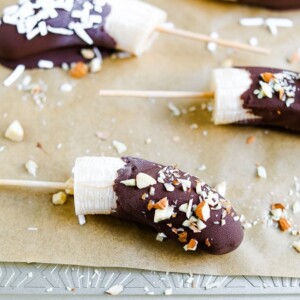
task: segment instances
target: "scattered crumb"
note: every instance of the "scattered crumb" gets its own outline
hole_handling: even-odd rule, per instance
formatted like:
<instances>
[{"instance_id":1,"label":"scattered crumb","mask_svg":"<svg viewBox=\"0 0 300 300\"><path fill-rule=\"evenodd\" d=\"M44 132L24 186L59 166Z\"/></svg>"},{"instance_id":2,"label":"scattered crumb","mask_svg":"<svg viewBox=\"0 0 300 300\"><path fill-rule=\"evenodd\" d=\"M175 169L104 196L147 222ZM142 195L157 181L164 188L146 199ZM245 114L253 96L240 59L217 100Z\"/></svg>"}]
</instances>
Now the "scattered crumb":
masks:
<instances>
[{"instance_id":1,"label":"scattered crumb","mask_svg":"<svg viewBox=\"0 0 300 300\"><path fill-rule=\"evenodd\" d=\"M86 64L82 62L79 62L72 65L70 70L68 71L70 76L74 78L79 79L85 77L88 73L89 68L88 68L87 64Z\"/></svg>"},{"instance_id":2,"label":"scattered crumb","mask_svg":"<svg viewBox=\"0 0 300 300\"><path fill-rule=\"evenodd\" d=\"M162 232L160 233L158 233L156 237L156 240L162 242L164 241L165 238L166 240L167 236Z\"/></svg>"},{"instance_id":3,"label":"scattered crumb","mask_svg":"<svg viewBox=\"0 0 300 300\"><path fill-rule=\"evenodd\" d=\"M30 278L34 277L33 276L33 274L34 273L31 272L27 273L27 277Z\"/></svg>"},{"instance_id":4,"label":"scattered crumb","mask_svg":"<svg viewBox=\"0 0 300 300\"><path fill-rule=\"evenodd\" d=\"M258 41L256 37L251 37L249 40L249 44L252 46L257 46L258 45Z\"/></svg>"},{"instance_id":5,"label":"scattered crumb","mask_svg":"<svg viewBox=\"0 0 300 300\"><path fill-rule=\"evenodd\" d=\"M23 141L24 137L24 131L22 126L19 121L16 120L12 123L11 123L5 132L5 137L10 140L15 142L19 142Z\"/></svg>"},{"instance_id":6,"label":"scattered crumb","mask_svg":"<svg viewBox=\"0 0 300 300\"><path fill-rule=\"evenodd\" d=\"M38 228L34 227L28 227L27 230L30 231L38 231Z\"/></svg>"},{"instance_id":7,"label":"scattered crumb","mask_svg":"<svg viewBox=\"0 0 300 300\"><path fill-rule=\"evenodd\" d=\"M151 138L147 138L145 141L145 144L151 144L152 143L152 139Z\"/></svg>"},{"instance_id":8,"label":"scattered crumb","mask_svg":"<svg viewBox=\"0 0 300 300\"><path fill-rule=\"evenodd\" d=\"M295 249L296 251L300 253L300 240L298 241L294 241L292 245Z\"/></svg>"},{"instance_id":9,"label":"scattered crumb","mask_svg":"<svg viewBox=\"0 0 300 300\"><path fill-rule=\"evenodd\" d=\"M204 165L201 165L198 169L198 171L203 171L207 170L207 166L203 164Z\"/></svg>"},{"instance_id":10,"label":"scattered crumb","mask_svg":"<svg viewBox=\"0 0 300 300\"><path fill-rule=\"evenodd\" d=\"M91 73L96 73L100 71L102 67L102 58L101 58L95 57L97 58L92 59L89 64L89 69Z\"/></svg>"},{"instance_id":11,"label":"scattered crumb","mask_svg":"<svg viewBox=\"0 0 300 300\"><path fill-rule=\"evenodd\" d=\"M169 102L168 105L168 107L174 116L176 116L176 117L181 115L181 111L171 102Z\"/></svg>"},{"instance_id":12,"label":"scattered crumb","mask_svg":"<svg viewBox=\"0 0 300 300\"><path fill-rule=\"evenodd\" d=\"M44 291L48 292L48 293L53 291L53 288L51 287L49 288L48 288Z\"/></svg>"},{"instance_id":13,"label":"scattered crumb","mask_svg":"<svg viewBox=\"0 0 300 300\"><path fill-rule=\"evenodd\" d=\"M30 160L26 162L25 167L27 171L29 174L30 175L34 177L36 177L38 168L37 162L36 164L33 160Z\"/></svg>"},{"instance_id":14,"label":"scattered crumb","mask_svg":"<svg viewBox=\"0 0 300 300\"><path fill-rule=\"evenodd\" d=\"M175 136L171 139L175 142L180 142L180 137L179 136Z\"/></svg>"},{"instance_id":15,"label":"scattered crumb","mask_svg":"<svg viewBox=\"0 0 300 300\"><path fill-rule=\"evenodd\" d=\"M265 168L263 166L259 165L258 167L257 165L257 176L261 178L266 179L267 177L267 172Z\"/></svg>"},{"instance_id":16,"label":"scattered crumb","mask_svg":"<svg viewBox=\"0 0 300 300\"><path fill-rule=\"evenodd\" d=\"M207 45L207 50L211 52L215 52L217 48L217 44L214 42L209 42ZM212 32L210 35L211 38L213 39L217 39L219 38L219 34L216 32Z\"/></svg>"},{"instance_id":17,"label":"scattered crumb","mask_svg":"<svg viewBox=\"0 0 300 300\"><path fill-rule=\"evenodd\" d=\"M255 137L253 136L249 136L248 138L247 136L246 143L247 144L253 144L255 141Z\"/></svg>"},{"instance_id":18,"label":"scattered crumb","mask_svg":"<svg viewBox=\"0 0 300 300\"><path fill-rule=\"evenodd\" d=\"M169 288L165 290L164 294L168 296L173 294L172 288Z\"/></svg>"},{"instance_id":19,"label":"scattered crumb","mask_svg":"<svg viewBox=\"0 0 300 300\"><path fill-rule=\"evenodd\" d=\"M60 86L60 90L63 92L71 92L73 88L73 86L69 83L65 83Z\"/></svg>"},{"instance_id":20,"label":"scattered crumb","mask_svg":"<svg viewBox=\"0 0 300 300\"><path fill-rule=\"evenodd\" d=\"M110 134L107 132L99 131L95 133L96 137L103 141L107 140L109 138Z\"/></svg>"},{"instance_id":21,"label":"scattered crumb","mask_svg":"<svg viewBox=\"0 0 300 300\"><path fill-rule=\"evenodd\" d=\"M111 287L107 290L106 291L107 294L114 295L119 295L124 289L123 285L119 285L121 284L117 285Z\"/></svg>"},{"instance_id":22,"label":"scattered crumb","mask_svg":"<svg viewBox=\"0 0 300 300\"><path fill-rule=\"evenodd\" d=\"M123 153L127 150L127 146L121 142L114 140L112 143L116 150L117 150L118 154L122 154Z\"/></svg>"},{"instance_id":23,"label":"scattered crumb","mask_svg":"<svg viewBox=\"0 0 300 300\"><path fill-rule=\"evenodd\" d=\"M223 181L221 182L215 186L216 191L223 197L225 197L226 193L227 187L226 181Z\"/></svg>"},{"instance_id":24,"label":"scattered crumb","mask_svg":"<svg viewBox=\"0 0 300 300\"><path fill-rule=\"evenodd\" d=\"M67 194L63 192L60 192L53 194L52 199L52 203L55 205L64 205L66 203L67 199Z\"/></svg>"},{"instance_id":25,"label":"scattered crumb","mask_svg":"<svg viewBox=\"0 0 300 300\"><path fill-rule=\"evenodd\" d=\"M190 125L190 129L193 130L199 129L197 128L199 127L198 124L194 123Z\"/></svg>"},{"instance_id":26,"label":"scattered crumb","mask_svg":"<svg viewBox=\"0 0 300 300\"><path fill-rule=\"evenodd\" d=\"M296 214L300 212L300 202L298 201L294 202L294 203L292 207L293 213Z\"/></svg>"},{"instance_id":27,"label":"scattered crumb","mask_svg":"<svg viewBox=\"0 0 300 300\"><path fill-rule=\"evenodd\" d=\"M300 48L298 48L297 51L296 51L289 56L287 60L288 62L292 64L297 63L300 59Z\"/></svg>"}]
</instances>

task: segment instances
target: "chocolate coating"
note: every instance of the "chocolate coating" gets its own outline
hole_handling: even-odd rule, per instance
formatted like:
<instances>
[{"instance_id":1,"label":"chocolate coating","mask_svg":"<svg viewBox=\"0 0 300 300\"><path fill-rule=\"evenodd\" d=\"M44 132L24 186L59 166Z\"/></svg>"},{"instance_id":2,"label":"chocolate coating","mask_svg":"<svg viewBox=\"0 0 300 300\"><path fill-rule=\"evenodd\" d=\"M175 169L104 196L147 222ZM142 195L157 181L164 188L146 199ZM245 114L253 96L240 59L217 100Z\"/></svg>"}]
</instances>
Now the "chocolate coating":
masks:
<instances>
[{"instance_id":1,"label":"chocolate coating","mask_svg":"<svg viewBox=\"0 0 300 300\"><path fill-rule=\"evenodd\" d=\"M28 68L36 67L37 61L38 63L37 57L40 59L49 59L54 61L55 66L72 59L72 62L77 61L77 49L85 47L92 47L89 45L75 34L71 35L66 35L54 34L49 32L44 36L39 35L30 40L27 39L25 34L19 34L17 31L16 26L8 24L2 22L0 26L0 60L4 65L13 67L18 64L16 62L25 64ZM116 47L116 43L113 38L108 35L104 30L105 19L111 13L111 8L108 4L104 4L102 13L100 13L103 23L86 30L86 31L93 41L93 46L106 49L113 49ZM57 9L58 15L56 18L45 20L46 24L53 27L66 28L71 21L75 21L78 20L71 17L71 13L61 9ZM74 0L73 10L81 9L84 2L93 2L89 0ZM92 14L99 14L99 13L92 10ZM65 54L69 54L69 58L66 58Z\"/></svg>"},{"instance_id":2,"label":"chocolate coating","mask_svg":"<svg viewBox=\"0 0 300 300\"><path fill-rule=\"evenodd\" d=\"M222 203L219 208L214 210L210 208L210 217L204 222L206 227L199 232L195 232L191 229L182 225L184 221L188 220L186 213L179 210L180 205L187 203L192 199L194 206L200 203L199 196L196 192L196 185L199 179L181 171L173 167L166 167L142 159L130 157L124 157L125 167L119 170L118 178L115 181L114 189L117 195L117 209L111 214L113 216L145 225L160 233L163 232L167 237L178 241L178 234L184 230L187 234L187 239L182 244L186 244L192 239L198 240L198 245L197 250L200 249L212 254L224 254L233 251L239 246L243 239L243 230L241 224L238 220L234 221L235 212L231 207L230 203L214 191L207 185L203 182L202 191L200 198L202 201L206 198L204 194L213 193L218 200L216 203ZM167 191L163 183L158 182L153 185L155 191L153 197L149 193L150 187L140 189L136 186L127 186L120 181L131 179L135 179L139 173L145 173L156 179L161 176L159 172L163 172L167 178L163 179L165 183L172 183L176 179L189 179L192 187L185 192L181 184L174 186L175 190L171 192ZM148 202L152 200L156 203L167 196L168 206L173 206L175 215L165 220L155 223L154 220L155 209L147 210ZM144 194L149 194L145 200L142 200ZM224 221L225 225L221 226L222 216ZM197 217L193 209L193 216ZM220 222L220 225L213 222Z\"/></svg>"},{"instance_id":3,"label":"chocolate coating","mask_svg":"<svg viewBox=\"0 0 300 300\"><path fill-rule=\"evenodd\" d=\"M243 108L247 109L247 110L260 118L252 120L245 120L238 123L240 124L261 125L282 128L300 132L300 81L298 78L298 74L294 72L286 71L280 69L256 67L247 67L243 69L249 71L252 81L251 87L240 97L243 101ZM259 82L262 81L261 74L266 72L274 74L285 72L288 74L294 74L295 79L291 85L295 90L294 102L288 107L286 102L279 99L279 93L274 93L272 98L265 97L260 100L254 93L254 91L260 88Z\"/></svg>"},{"instance_id":4,"label":"chocolate coating","mask_svg":"<svg viewBox=\"0 0 300 300\"><path fill-rule=\"evenodd\" d=\"M300 8L300 1L298 0L284 0L286 1L278 0L221 0L226 2L244 4L254 6L259 6L271 9L280 10L287 10L296 9Z\"/></svg>"}]
</instances>

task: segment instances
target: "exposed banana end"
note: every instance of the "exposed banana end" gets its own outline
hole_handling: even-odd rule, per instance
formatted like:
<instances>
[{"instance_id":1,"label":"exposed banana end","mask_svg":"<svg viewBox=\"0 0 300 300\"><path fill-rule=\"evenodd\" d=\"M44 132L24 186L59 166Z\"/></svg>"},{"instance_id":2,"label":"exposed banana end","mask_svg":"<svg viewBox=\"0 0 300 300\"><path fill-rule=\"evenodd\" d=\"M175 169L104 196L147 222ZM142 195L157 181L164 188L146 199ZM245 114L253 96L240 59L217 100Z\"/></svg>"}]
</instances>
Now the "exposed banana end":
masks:
<instances>
[{"instance_id":1,"label":"exposed banana end","mask_svg":"<svg viewBox=\"0 0 300 300\"><path fill-rule=\"evenodd\" d=\"M105 31L117 42L117 49L123 50L138 56L150 48L158 34L155 29L166 21L167 17L166 12L142 1L136 0L109 0L105 1L111 6L111 12L107 18L105 24Z\"/></svg>"},{"instance_id":2,"label":"exposed banana end","mask_svg":"<svg viewBox=\"0 0 300 300\"><path fill-rule=\"evenodd\" d=\"M110 214L112 210L116 208L116 195L113 189L114 182L117 177L117 171L125 166L125 164L123 160L119 158L107 157L81 157L76 160L74 170L74 193L75 211L76 215L97 214Z\"/></svg>"},{"instance_id":3,"label":"exposed banana end","mask_svg":"<svg viewBox=\"0 0 300 300\"><path fill-rule=\"evenodd\" d=\"M249 72L245 69L231 68L221 68L213 70L212 87L215 92L215 106L213 116L213 120L216 125L227 124L235 123L235 122L254 119L258 118L250 112L243 108L243 101L240 96L249 89L252 83Z\"/></svg>"}]
</instances>

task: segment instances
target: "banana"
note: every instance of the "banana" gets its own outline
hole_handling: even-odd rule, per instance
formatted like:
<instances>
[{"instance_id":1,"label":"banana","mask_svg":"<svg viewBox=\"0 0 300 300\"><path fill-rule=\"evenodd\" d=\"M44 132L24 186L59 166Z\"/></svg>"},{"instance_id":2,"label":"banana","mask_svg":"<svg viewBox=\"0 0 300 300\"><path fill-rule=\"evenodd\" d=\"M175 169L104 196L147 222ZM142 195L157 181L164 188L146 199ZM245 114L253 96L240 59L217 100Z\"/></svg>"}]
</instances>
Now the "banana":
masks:
<instances>
[{"instance_id":1,"label":"banana","mask_svg":"<svg viewBox=\"0 0 300 300\"><path fill-rule=\"evenodd\" d=\"M76 160L73 172L74 172L74 191L75 211L76 215L97 214L111 214L112 209L116 208L116 195L113 189L114 182L117 177L117 172L125 166L125 162L121 158L105 157L81 157Z\"/></svg>"},{"instance_id":2,"label":"banana","mask_svg":"<svg viewBox=\"0 0 300 300\"><path fill-rule=\"evenodd\" d=\"M129 52L139 57L144 52L149 49L155 39L159 35L155 29L166 21L167 15L165 11L139 0L106 0L105 2L111 6L111 12L107 17L104 27L105 31L117 42L117 49Z\"/></svg>"},{"instance_id":3,"label":"banana","mask_svg":"<svg viewBox=\"0 0 300 300\"><path fill-rule=\"evenodd\" d=\"M247 120L247 121L259 118L249 111L243 108L243 102L240 96L249 89L252 83L250 76L250 74L247 70L235 68L220 68L213 71L212 82L212 88L215 94L215 106L213 116L213 120L216 125L229 124Z\"/></svg>"}]
</instances>

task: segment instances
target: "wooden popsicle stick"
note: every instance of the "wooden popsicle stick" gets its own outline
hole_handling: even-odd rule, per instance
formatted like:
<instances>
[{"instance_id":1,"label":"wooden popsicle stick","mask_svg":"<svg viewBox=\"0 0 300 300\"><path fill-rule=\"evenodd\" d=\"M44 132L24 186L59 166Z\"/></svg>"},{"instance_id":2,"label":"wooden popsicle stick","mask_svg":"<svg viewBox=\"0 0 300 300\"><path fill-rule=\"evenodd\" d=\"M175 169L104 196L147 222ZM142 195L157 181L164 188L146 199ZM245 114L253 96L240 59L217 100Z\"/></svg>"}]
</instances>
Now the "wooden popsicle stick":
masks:
<instances>
[{"instance_id":1,"label":"wooden popsicle stick","mask_svg":"<svg viewBox=\"0 0 300 300\"><path fill-rule=\"evenodd\" d=\"M54 189L58 190L73 189L73 184L71 183L55 182L35 181L21 180L1 179L0 182L0 187L18 187L35 188Z\"/></svg>"},{"instance_id":2,"label":"wooden popsicle stick","mask_svg":"<svg viewBox=\"0 0 300 300\"><path fill-rule=\"evenodd\" d=\"M143 90L139 91L135 90L100 90L99 94L101 95L99 96L105 96L112 97L117 96L147 98L195 98L210 99L214 98L214 92L200 92L178 91L147 91Z\"/></svg>"},{"instance_id":3,"label":"wooden popsicle stick","mask_svg":"<svg viewBox=\"0 0 300 300\"><path fill-rule=\"evenodd\" d=\"M266 48L251 46L247 44L223 39L215 38L213 38L207 35L192 32L180 29L172 28L161 26L160 26L156 28L156 30L162 33L170 34L196 40L206 42L212 42L221 46L246 51L267 55L270 54L270 50Z\"/></svg>"}]
</instances>

